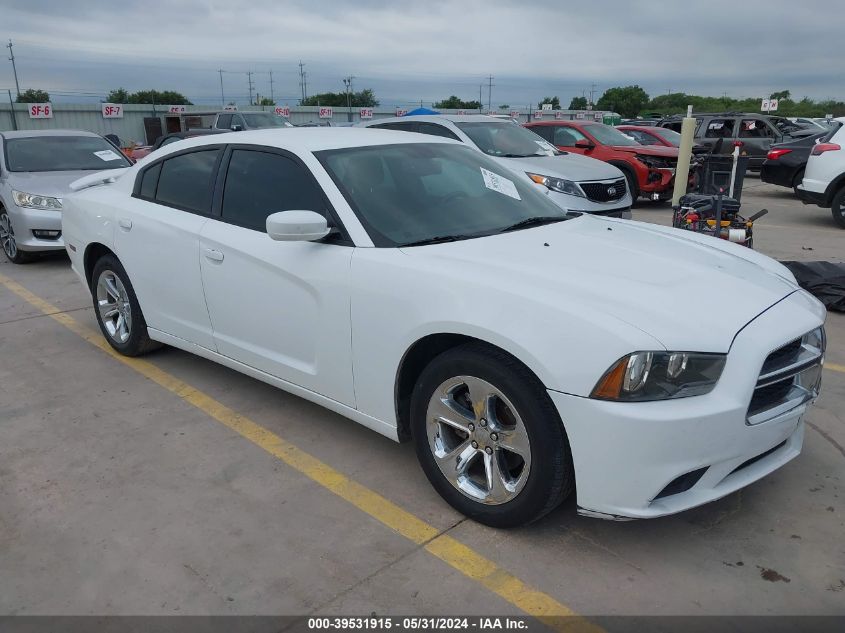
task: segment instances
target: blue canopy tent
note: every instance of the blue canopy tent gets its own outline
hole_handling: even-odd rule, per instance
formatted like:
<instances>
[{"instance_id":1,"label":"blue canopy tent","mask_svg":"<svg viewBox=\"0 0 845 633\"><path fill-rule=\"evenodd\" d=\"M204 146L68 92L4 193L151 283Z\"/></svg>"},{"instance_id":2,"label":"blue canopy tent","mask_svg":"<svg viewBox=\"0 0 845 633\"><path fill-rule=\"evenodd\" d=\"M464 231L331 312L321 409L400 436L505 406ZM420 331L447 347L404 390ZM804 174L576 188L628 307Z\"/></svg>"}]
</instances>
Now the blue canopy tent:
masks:
<instances>
[{"instance_id":1,"label":"blue canopy tent","mask_svg":"<svg viewBox=\"0 0 845 633\"><path fill-rule=\"evenodd\" d=\"M420 107L406 113L404 116L425 115L436 115L441 113L424 107Z\"/></svg>"}]
</instances>

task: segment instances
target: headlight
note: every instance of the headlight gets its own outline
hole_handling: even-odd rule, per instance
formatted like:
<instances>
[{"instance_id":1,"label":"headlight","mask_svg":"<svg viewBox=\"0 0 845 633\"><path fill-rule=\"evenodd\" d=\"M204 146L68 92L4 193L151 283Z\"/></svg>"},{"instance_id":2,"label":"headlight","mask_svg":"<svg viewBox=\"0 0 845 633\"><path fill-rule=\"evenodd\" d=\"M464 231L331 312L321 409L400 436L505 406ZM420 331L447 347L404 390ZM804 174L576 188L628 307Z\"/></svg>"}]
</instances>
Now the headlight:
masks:
<instances>
[{"instance_id":1,"label":"headlight","mask_svg":"<svg viewBox=\"0 0 845 633\"><path fill-rule=\"evenodd\" d=\"M709 393L715 386L723 370L726 359L726 355L686 352L658 352L645 351L629 354L618 361L601 377L590 397L606 400L627 401L650 401L694 396Z\"/></svg>"},{"instance_id":2,"label":"headlight","mask_svg":"<svg viewBox=\"0 0 845 633\"><path fill-rule=\"evenodd\" d=\"M29 193L13 190L13 197L17 206L27 208L46 210L57 210L62 208L62 201L58 198Z\"/></svg>"},{"instance_id":3,"label":"headlight","mask_svg":"<svg viewBox=\"0 0 845 633\"><path fill-rule=\"evenodd\" d=\"M559 178L530 173L526 172L533 182L545 186L551 190L575 196L584 197L584 194L575 182Z\"/></svg>"}]
</instances>

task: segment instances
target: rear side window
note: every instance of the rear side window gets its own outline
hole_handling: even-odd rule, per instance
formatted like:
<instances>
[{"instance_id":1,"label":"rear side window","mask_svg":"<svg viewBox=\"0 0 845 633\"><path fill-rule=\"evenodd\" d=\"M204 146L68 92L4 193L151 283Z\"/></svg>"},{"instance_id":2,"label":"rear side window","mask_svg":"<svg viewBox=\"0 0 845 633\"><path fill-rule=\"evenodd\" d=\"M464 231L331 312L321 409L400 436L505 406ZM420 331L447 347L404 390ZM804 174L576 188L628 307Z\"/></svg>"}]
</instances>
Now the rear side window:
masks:
<instances>
[{"instance_id":1,"label":"rear side window","mask_svg":"<svg viewBox=\"0 0 845 633\"><path fill-rule=\"evenodd\" d=\"M732 138L734 135L734 119L712 119L707 124L705 138Z\"/></svg>"},{"instance_id":2,"label":"rear side window","mask_svg":"<svg viewBox=\"0 0 845 633\"><path fill-rule=\"evenodd\" d=\"M447 138L454 140L460 140L452 131L445 127L437 124L424 122L419 124L418 129L419 133Z\"/></svg>"},{"instance_id":3,"label":"rear side window","mask_svg":"<svg viewBox=\"0 0 845 633\"><path fill-rule=\"evenodd\" d=\"M585 140L586 136L576 129L567 127L560 126L554 128L554 132L553 143L558 146L570 147L574 147L576 142L580 140Z\"/></svg>"},{"instance_id":4,"label":"rear side window","mask_svg":"<svg viewBox=\"0 0 845 633\"><path fill-rule=\"evenodd\" d=\"M159 203L194 212L206 214L210 213L215 166L220 150L216 149L182 154L163 161L161 165L155 199Z\"/></svg>"},{"instance_id":5,"label":"rear side window","mask_svg":"<svg viewBox=\"0 0 845 633\"><path fill-rule=\"evenodd\" d=\"M310 210L326 215L326 205L320 189L304 166L282 155L254 150L234 150L227 170L222 207L222 219L233 224L262 232L266 232L266 218L273 213L288 210Z\"/></svg>"},{"instance_id":6,"label":"rear side window","mask_svg":"<svg viewBox=\"0 0 845 633\"><path fill-rule=\"evenodd\" d=\"M744 138L770 138L774 136L772 129L761 120L755 119L743 119L741 122L739 137Z\"/></svg>"},{"instance_id":7,"label":"rear side window","mask_svg":"<svg viewBox=\"0 0 845 633\"><path fill-rule=\"evenodd\" d=\"M151 200L155 198L157 185L162 163L158 163L144 171L139 192L140 197Z\"/></svg>"},{"instance_id":8,"label":"rear side window","mask_svg":"<svg viewBox=\"0 0 845 633\"><path fill-rule=\"evenodd\" d=\"M232 114L220 114L217 121L216 127L222 129L230 129L232 124Z\"/></svg>"}]
</instances>

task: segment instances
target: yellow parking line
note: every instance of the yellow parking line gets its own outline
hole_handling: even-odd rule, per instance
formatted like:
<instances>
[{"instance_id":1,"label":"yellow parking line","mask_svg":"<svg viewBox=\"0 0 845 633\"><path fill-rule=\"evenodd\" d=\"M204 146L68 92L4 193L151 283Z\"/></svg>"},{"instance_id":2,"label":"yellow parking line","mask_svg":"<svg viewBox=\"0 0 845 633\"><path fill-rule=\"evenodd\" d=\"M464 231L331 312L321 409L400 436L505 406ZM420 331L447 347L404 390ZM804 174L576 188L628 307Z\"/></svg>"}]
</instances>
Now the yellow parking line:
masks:
<instances>
[{"instance_id":1,"label":"yellow parking line","mask_svg":"<svg viewBox=\"0 0 845 633\"><path fill-rule=\"evenodd\" d=\"M358 483L277 435L202 392L145 360L123 356L112 349L99 333L82 324L8 277L0 274L0 284L91 344L205 413L388 527L488 589L530 616L574 616L549 623L556 630L601 633L603 629L578 615L570 608L544 592L537 590L464 544L393 503L381 495Z\"/></svg>"},{"instance_id":2,"label":"yellow parking line","mask_svg":"<svg viewBox=\"0 0 845 633\"><path fill-rule=\"evenodd\" d=\"M840 365L832 363L825 363L824 368L830 370L838 372L845 373L845 365Z\"/></svg>"}]
</instances>

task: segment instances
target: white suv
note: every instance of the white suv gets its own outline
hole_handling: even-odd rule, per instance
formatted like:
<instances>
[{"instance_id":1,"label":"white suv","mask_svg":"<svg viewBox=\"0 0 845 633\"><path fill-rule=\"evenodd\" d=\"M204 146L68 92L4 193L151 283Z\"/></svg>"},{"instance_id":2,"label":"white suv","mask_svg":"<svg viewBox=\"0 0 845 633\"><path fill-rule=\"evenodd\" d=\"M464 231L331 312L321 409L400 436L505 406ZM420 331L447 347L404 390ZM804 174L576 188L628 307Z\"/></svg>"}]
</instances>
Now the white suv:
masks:
<instances>
[{"instance_id":1,"label":"white suv","mask_svg":"<svg viewBox=\"0 0 845 633\"><path fill-rule=\"evenodd\" d=\"M831 132L819 139L813 148L807 163L803 180L796 190L799 197L805 204L812 203L824 208L831 208L833 217L839 227L845 229L845 125L845 116L833 121Z\"/></svg>"}]
</instances>

